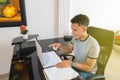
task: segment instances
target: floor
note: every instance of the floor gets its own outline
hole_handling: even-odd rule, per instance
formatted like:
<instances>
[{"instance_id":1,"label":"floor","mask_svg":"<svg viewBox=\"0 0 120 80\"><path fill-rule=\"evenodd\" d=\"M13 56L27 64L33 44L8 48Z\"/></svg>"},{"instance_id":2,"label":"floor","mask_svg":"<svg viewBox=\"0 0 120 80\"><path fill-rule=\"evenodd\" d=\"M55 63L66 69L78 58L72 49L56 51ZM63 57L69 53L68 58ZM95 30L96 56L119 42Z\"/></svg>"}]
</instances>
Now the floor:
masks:
<instances>
[{"instance_id":1,"label":"floor","mask_svg":"<svg viewBox=\"0 0 120 80\"><path fill-rule=\"evenodd\" d=\"M120 80L120 47L114 46L114 48L111 55L108 63L106 67L105 76L106 76L106 80Z\"/></svg>"},{"instance_id":2,"label":"floor","mask_svg":"<svg viewBox=\"0 0 120 80\"><path fill-rule=\"evenodd\" d=\"M1 75L0 76L0 80L8 80L9 76L9 73Z\"/></svg>"},{"instance_id":3,"label":"floor","mask_svg":"<svg viewBox=\"0 0 120 80\"><path fill-rule=\"evenodd\" d=\"M106 67L105 76L106 76L106 80L120 80L120 72L119 74L120 70L120 47L118 48L114 48L111 55L108 63ZM0 75L0 80L8 80L9 74L7 73L8 74Z\"/></svg>"}]
</instances>

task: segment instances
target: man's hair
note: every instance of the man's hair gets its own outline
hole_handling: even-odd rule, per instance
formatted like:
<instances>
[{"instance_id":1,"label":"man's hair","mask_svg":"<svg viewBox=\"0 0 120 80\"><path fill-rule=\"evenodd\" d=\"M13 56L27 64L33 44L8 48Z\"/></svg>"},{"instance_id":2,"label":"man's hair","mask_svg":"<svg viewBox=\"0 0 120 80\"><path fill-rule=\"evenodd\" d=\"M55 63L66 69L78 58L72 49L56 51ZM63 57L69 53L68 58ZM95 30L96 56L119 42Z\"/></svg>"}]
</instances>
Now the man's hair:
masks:
<instances>
[{"instance_id":1,"label":"man's hair","mask_svg":"<svg viewBox=\"0 0 120 80\"><path fill-rule=\"evenodd\" d=\"M71 19L71 23L77 23L80 27L80 25L87 26L89 25L89 19L86 15L80 14L78 15L77 15Z\"/></svg>"}]
</instances>

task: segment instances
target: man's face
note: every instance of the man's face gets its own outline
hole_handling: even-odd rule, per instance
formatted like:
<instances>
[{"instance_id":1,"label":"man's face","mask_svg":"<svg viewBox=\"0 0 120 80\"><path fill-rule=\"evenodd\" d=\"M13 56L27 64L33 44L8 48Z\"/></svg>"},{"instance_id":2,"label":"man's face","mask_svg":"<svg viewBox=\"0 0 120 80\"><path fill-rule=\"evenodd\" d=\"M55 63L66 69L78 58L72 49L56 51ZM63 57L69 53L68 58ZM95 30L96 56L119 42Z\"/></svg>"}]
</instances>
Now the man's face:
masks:
<instances>
[{"instance_id":1,"label":"man's face","mask_svg":"<svg viewBox=\"0 0 120 80\"><path fill-rule=\"evenodd\" d=\"M71 26L73 36L77 39L80 39L82 36L84 32L84 28L81 26L80 26L76 23L72 23Z\"/></svg>"}]
</instances>

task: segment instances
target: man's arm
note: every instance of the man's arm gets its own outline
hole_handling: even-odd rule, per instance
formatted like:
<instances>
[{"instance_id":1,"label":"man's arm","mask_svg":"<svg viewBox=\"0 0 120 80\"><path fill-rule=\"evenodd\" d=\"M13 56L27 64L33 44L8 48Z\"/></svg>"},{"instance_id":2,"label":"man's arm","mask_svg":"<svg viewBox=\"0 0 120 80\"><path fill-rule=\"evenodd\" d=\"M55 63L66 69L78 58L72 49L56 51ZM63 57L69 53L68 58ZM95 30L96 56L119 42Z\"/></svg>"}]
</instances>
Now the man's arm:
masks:
<instances>
[{"instance_id":1,"label":"man's arm","mask_svg":"<svg viewBox=\"0 0 120 80\"><path fill-rule=\"evenodd\" d=\"M86 60L86 63L84 64L79 63L75 63L75 67L78 69L88 72L91 71L91 70L94 66L96 63L97 59L89 58L89 56Z\"/></svg>"},{"instance_id":2,"label":"man's arm","mask_svg":"<svg viewBox=\"0 0 120 80\"><path fill-rule=\"evenodd\" d=\"M80 70L87 71L85 72L90 72L95 64L96 63L96 59L88 58L87 59L85 64L83 64L75 62L75 66L74 67ZM72 65L72 61L70 60L65 60L61 62L56 64L56 67L63 68L67 67L71 67Z\"/></svg>"}]
</instances>

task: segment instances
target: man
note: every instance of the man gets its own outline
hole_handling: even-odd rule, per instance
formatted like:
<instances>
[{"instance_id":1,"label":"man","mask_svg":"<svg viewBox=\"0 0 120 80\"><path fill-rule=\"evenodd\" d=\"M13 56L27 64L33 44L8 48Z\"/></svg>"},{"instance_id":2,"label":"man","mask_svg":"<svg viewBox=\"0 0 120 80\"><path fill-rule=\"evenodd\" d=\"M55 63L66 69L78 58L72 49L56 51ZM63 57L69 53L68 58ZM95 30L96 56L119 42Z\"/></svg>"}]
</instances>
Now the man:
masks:
<instances>
[{"instance_id":1,"label":"man","mask_svg":"<svg viewBox=\"0 0 120 80\"><path fill-rule=\"evenodd\" d=\"M81 77L82 75L82 80L86 80L88 76L90 76L96 73L97 69L97 64L96 64L100 49L98 42L91 36L87 33L87 28L89 24L89 19L86 15L80 14L73 17L73 19L71 21L71 26L73 37L71 41L72 42L67 45L68 46L63 46L62 44L58 43L51 44L50 46L52 46L57 49L59 48L60 49L66 53L72 52L72 50L75 56L75 60L73 62L70 60L65 60L60 63L56 64L56 67L61 68L68 67L72 67L78 72Z\"/></svg>"}]
</instances>

